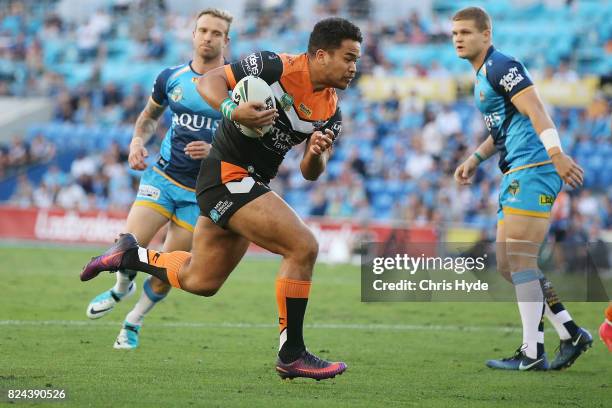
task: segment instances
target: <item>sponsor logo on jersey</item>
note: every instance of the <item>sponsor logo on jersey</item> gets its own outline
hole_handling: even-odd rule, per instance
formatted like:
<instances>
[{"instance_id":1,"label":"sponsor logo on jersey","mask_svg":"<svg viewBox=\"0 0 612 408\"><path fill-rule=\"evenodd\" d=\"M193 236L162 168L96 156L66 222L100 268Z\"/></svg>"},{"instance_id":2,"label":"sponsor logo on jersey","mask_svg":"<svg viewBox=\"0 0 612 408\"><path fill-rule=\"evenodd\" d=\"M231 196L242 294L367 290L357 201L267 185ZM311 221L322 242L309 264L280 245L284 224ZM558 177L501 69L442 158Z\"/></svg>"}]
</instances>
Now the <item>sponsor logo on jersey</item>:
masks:
<instances>
[{"instance_id":1,"label":"sponsor logo on jersey","mask_svg":"<svg viewBox=\"0 0 612 408\"><path fill-rule=\"evenodd\" d=\"M511 92L514 87L522 81L524 80L523 75L519 72L517 67L513 67L509 69L508 73L503 76L499 83L504 89L507 93Z\"/></svg>"},{"instance_id":2,"label":"sponsor logo on jersey","mask_svg":"<svg viewBox=\"0 0 612 408\"><path fill-rule=\"evenodd\" d=\"M485 96L483 91L480 91L479 93L479 97L481 102L485 100Z\"/></svg>"},{"instance_id":3,"label":"sponsor logo on jersey","mask_svg":"<svg viewBox=\"0 0 612 408\"><path fill-rule=\"evenodd\" d=\"M293 104L294 100L293 96L288 93L284 93L281 97L279 101L279 104L282 109L286 111L290 111L289 110Z\"/></svg>"},{"instance_id":4,"label":"sponsor logo on jersey","mask_svg":"<svg viewBox=\"0 0 612 408\"><path fill-rule=\"evenodd\" d=\"M554 196L542 194L539 197L539 204L543 206L546 206L553 205L555 200Z\"/></svg>"},{"instance_id":5,"label":"sponsor logo on jersey","mask_svg":"<svg viewBox=\"0 0 612 408\"><path fill-rule=\"evenodd\" d=\"M140 185L138 191L137 196L142 197L144 197L152 199L156 201L159 199L160 195L160 190L157 188L151 185Z\"/></svg>"},{"instance_id":6,"label":"sponsor logo on jersey","mask_svg":"<svg viewBox=\"0 0 612 408\"><path fill-rule=\"evenodd\" d=\"M335 121L331 127L331 128L335 135L335 137L339 136L342 131L342 122L340 121Z\"/></svg>"},{"instance_id":7,"label":"sponsor logo on jersey","mask_svg":"<svg viewBox=\"0 0 612 408\"><path fill-rule=\"evenodd\" d=\"M298 108L299 111L303 113L306 117L311 117L312 115L312 110L307 106L303 103L301 103Z\"/></svg>"},{"instance_id":8,"label":"sponsor logo on jersey","mask_svg":"<svg viewBox=\"0 0 612 408\"><path fill-rule=\"evenodd\" d=\"M261 57L261 53L252 53L242 60L241 61L241 65L243 70L246 75L259 76L262 71L263 67L262 59Z\"/></svg>"},{"instance_id":9,"label":"sponsor logo on jersey","mask_svg":"<svg viewBox=\"0 0 612 408\"><path fill-rule=\"evenodd\" d=\"M275 126L273 126L262 141L267 148L283 155L289 151L293 146L295 144L291 135L291 134L285 132Z\"/></svg>"},{"instance_id":10,"label":"sponsor logo on jersey","mask_svg":"<svg viewBox=\"0 0 612 408\"><path fill-rule=\"evenodd\" d=\"M203 116L194 114L182 113L181 114L173 113L172 120L173 126L179 126L187 129L191 131L195 132L203 130L214 130L218 127L219 120L208 117Z\"/></svg>"},{"instance_id":11,"label":"sponsor logo on jersey","mask_svg":"<svg viewBox=\"0 0 612 408\"><path fill-rule=\"evenodd\" d=\"M170 99L171 99L175 102L177 102L181 100L183 96L183 92L182 87L178 86L177 85L170 93Z\"/></svg>"},{"instance_id":12,"label":"sponsor logo on jersey","mask_svg":"<svg viewBox=\"0 0 612 408\"><path fill-rule=\"evenodd\" d=\"M494 112L490 114L485 114L483 115L486 127L490 132L492 128L497 126L501 124L501 119L500 115L496 112Z\"/></svg>"}]
</instances>

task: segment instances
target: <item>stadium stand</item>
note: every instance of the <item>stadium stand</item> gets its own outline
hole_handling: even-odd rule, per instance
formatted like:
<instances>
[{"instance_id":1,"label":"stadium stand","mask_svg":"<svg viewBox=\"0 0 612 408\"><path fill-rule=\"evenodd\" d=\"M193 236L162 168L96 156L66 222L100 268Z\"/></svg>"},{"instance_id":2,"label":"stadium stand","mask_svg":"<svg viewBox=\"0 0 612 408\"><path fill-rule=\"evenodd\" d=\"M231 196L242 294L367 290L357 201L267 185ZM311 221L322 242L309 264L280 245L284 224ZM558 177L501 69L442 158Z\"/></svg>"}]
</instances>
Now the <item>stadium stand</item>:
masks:
<instances>
[{"instance_id":1,"label":"stadium stand","mask_svg":"<svg viewBox=\"0 0 612 408\"><path fill-rule=\"evenodd\" d=\"M461 87L472 78L470 65L457 59L450 43L448 15L455 9L475 2L436 0L427 14L412 11L394 23L368 19L359 82L341 96L344 130L324 177L314 184L302 179L297 168L299 151L290 152L272 186L302 215L390 221L400 220L419 225L443 223L468 225L485 229L494 226L500 175L493 160L481 168L470 189L459 189L451 179L455 166L486 134L480 114L476 111L470 93ZM0 11L0 96L46 96L56 101L52 122L30 124L22 137L5 136L0 151L0 201L23 206L111 209L129 209L139 174L127 168L126 153L134 121L147 100L150 84L161 69L190 59L190 16L167 12L162 1L140 1L131 6L111 1L80 24L64 20L57 10L57 1L14 1ZM520 7L508 0L481 3L493 16L495 45L523 60L536 79L576 82L588 77L609 76L612 71L612 5L606 1L530 2ZM586 170L585 188L567 192L570 210L555 209L556 224L574 224L587 234L612 226L612 160L611 102L596 90L583 106L562 103L549 106L566 148ZM272 9L253 8L251 20L234 25L230 60L259 49L275 50L280 43L284 51L301 52L307 42L308 28L297 25L292 1L284 1ZM372 96L360 85L365 78L419 78L432 82L458 78L456 99L432 98L417 92ZM366 21L379 3L366 1L318 1L317 14L341 13ZM166 116L158 134L163 135L171 119ZM163 11L166 18L154 18L156 7Z\"/></svg>"}]
</instances>

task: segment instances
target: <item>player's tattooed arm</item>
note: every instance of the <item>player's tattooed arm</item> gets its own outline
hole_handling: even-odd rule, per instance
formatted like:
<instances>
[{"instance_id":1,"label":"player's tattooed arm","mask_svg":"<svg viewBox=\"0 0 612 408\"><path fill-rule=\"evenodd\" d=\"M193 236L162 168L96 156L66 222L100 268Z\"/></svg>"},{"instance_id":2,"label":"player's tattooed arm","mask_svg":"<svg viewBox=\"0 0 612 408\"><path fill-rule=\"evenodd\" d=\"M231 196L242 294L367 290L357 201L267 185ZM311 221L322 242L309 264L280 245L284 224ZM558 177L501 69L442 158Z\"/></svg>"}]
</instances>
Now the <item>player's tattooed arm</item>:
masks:
<instances>
[{"instance_id":1,"label":"player's tattooed arm","mask_svg":"<svg viewBox=\"0 0 612 408\"><path fill-rule=\"evenodd\" d=\"M330 129L325 129L324 132L317 131L313 133L307 142L306 149L302 160L300 164L300 169L304 178L307 180L313 181L318 179L325 169L331 150L335 136L334 132Z\"/></svg>"},{"instance_id":2,"label":"player's tattooed arm","mask_svg":"<svg viewBox=\"0 0 612 408\"><path fill-rule=\"evenodd\" d=\"M128 160L130 167L137 170L143 170L147 167L145 161L148 156L148 152L145 146L148 141L155 133L159 119L165 110L165 106L158 105L150 98L145 107L138 117L135 125L134 132L130 146L130 150Z\"/></svg>"},{"instance_id":3,"label":"player's tattooed arm","mask_svg":"<svg viewBox=\"0 0 612 408\"><path fill-rule=\"evenodd\" d=\"M138 117L136 122L132 142L133 140L139 138L145 145L150 138L154 135L159 120L165 110L165 106L158 105L151 99L149 99L145 107Z\"/></svg>"}]
</instances>

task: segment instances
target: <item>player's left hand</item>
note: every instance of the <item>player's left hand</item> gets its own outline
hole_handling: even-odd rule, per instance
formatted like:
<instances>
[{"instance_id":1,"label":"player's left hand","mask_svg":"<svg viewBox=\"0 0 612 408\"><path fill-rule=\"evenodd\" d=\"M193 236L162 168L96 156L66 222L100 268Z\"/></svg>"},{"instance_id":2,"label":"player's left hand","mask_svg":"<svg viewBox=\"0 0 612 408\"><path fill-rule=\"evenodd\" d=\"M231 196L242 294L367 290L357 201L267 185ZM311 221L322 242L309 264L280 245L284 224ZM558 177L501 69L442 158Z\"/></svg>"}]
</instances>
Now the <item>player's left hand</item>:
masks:
<instances>
[{"instance_id":1,"label":"player's left hand","mask_svg":"<svg viewBox=\"0 0 612 408\"><path fill-rule=\"evenodd\" d=\"M203 141L192 141L186 145L184 151L186 155L195 160L199 160L207 157L209 154L211 148L211 144Z\"/></svg>"},{"instance_id":2,"label":"player's left hand","mask_svg":"<svg viewBox=\"0 0 612 408\"><path fill-rule=\"evenodd\" d=\"M326 128L324 133L320 131L316 131L311 135L309 149L310 153L316 156L320 156L324 152L330 149L333 144L333 141L335 136L332 130Z\"/></svg>"},{"instance_id":3,"label":"player's left hand","mask_svg":"<svg viewBox=\"0 0 612 408\"><path fill-rule=\"evenodd\" d=\"M458 166L454 173L454 178L456 182L460 185L468 185L473 184L471 180L474 175L479 164L477 160L471 155L468 159Z\"/></svg>"},{"instance_id":4,"label":"player's left hand","mask_svg":"<svg viewBox=\"0 0 612 408\"><path fill-rule=\"evenodd\" d=\"M551 159L555 167L557 172L564 182L575 188L579 187L583 184L584 178L584 170L570 157L562 152L552 155Z\"/></svg>"}]
</instances>

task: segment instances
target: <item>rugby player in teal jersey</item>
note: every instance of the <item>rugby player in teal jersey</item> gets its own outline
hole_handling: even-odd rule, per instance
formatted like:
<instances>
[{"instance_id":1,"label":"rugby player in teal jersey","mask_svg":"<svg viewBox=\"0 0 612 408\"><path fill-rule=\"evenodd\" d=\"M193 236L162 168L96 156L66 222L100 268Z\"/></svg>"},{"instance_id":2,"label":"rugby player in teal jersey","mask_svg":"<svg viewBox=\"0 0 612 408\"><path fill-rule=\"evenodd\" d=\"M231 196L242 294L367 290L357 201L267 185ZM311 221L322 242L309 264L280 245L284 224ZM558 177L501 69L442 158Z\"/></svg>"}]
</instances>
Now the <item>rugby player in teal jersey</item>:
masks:
<instances>
[{"instance_id":1,"label":"rugby player in teal jersey","mask_svg":"<svg viewBox=\"0 0 612 408\"><path fill-rule=\"evenodd\" d=\"M492 26L490 17L482 8L470 7L456 12L452 22L452 38L458 56L469 61L476 72L474 95L477 107L481 111L490 134L471 156L456 169L455 178L460 185L468 185L480 163L499 152L499 167L504 175L500 189L497 233L498 271L514 284L523 328L523 343L512 357L487 361L488 367L511 370L536 370L568 368L592 343L592 337L586 330L577 326L558 298L551 284L539 270L537 260L540 247L546 236L550 225L550 210L564 182L573 187L579 187L583 181L583 171L562 149L555 126L547 112L528 73L523 64L495 49L492 44ZM544 350L543 313L550 320L561 338L559 351L549 366Z\"/></svg>"}]
</instances>

